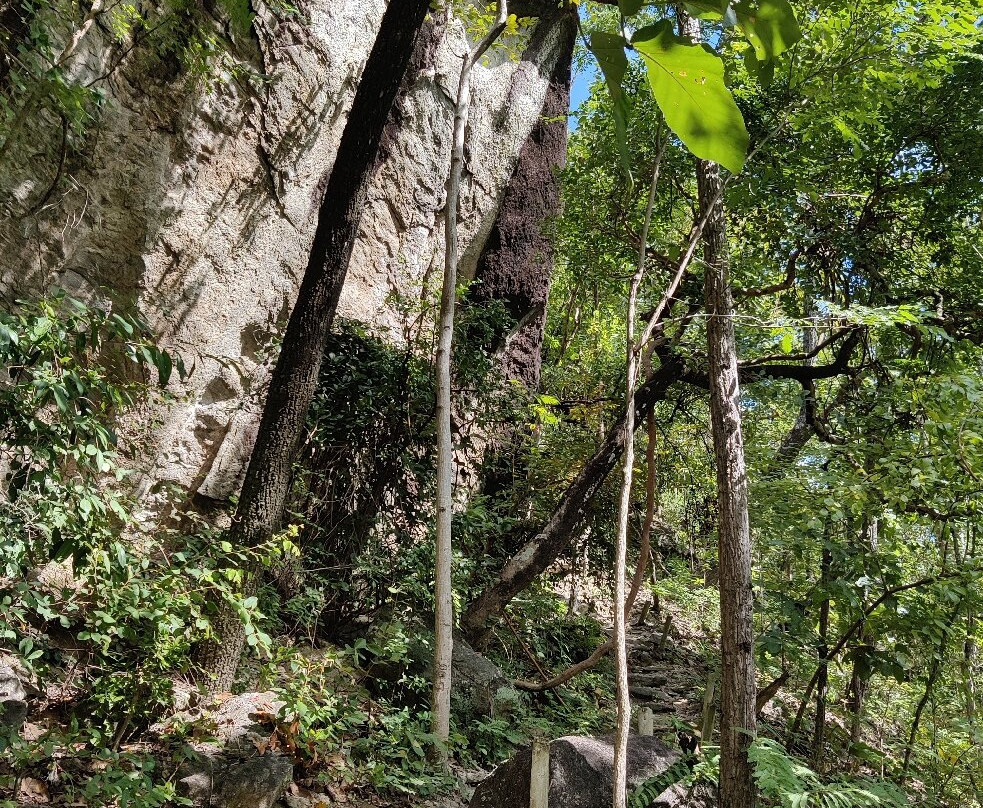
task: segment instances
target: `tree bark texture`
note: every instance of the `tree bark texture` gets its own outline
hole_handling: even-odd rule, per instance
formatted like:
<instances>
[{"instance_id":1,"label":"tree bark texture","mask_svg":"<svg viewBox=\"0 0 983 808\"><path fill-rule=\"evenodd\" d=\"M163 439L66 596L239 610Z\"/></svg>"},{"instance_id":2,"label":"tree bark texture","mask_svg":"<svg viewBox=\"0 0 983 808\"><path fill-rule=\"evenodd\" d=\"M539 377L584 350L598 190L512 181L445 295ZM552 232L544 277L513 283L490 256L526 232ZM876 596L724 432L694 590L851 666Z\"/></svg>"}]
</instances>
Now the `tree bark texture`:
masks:
<instances>
[{"instance_id":1,"label":"tree bark texture","mask_svg":"<svg viewBox=\"0 0 983 808\"><path fill-rule=\"evenodd\" d=\"M252 548L264 543L279 526L294 461L318 379L323 348L344 283L367 192L376 167L383 132L414 49L414 42L429 8L429 0L395 0L388 5L356 92L319 210L308 264L283 340L229 538L233 546ZM196 662L212 678L211 686L225 691L231 685L243 646L244 634L242 625L232 610L222 608L212 626L218 636L199 647ZM257 570L245 570L244 594L255 589Z\"/></svg>"},{"instance_id":2,"label":"tree bark texture","mask_svg":"<svg viewBox=\"0 0 983 808\"><path fill-rule=\"evenodd\" d=\"M742 432L733 300L729 281L728 248L719 166L703 160L697 162L698 193L702 205L714 205L704 233L705 285L711 416L718 492L718 558L720 577L721 645L721 752L720 797L723 808L750 808L755 804L756 792L747 751L754 736L756 724L755 704L756 684L754 661L753 600L751 581L751 545L748 508L748 486Z\"/></svg>"},{"instance_id":3,"label":"tree bark texture","mask_svg":"<svg viewBox=\"0 0 983 808\"><path fill-rule=\"evenodd\" d=\"M504 192L498 216L480 254L464 306L476 310L503 304L508 320L496 325L492 334L469 335L465 332L461 339L478 344L495 357L496 365L491 383L502 385L502 394L512 400L516 397L515 382L531 393L539 388L547 302L554 266L554 252L549 226L560 210L560 175L566 156L573 48L577 29L574 13L553 10L552 14L542 17L522 58L533 65L547 43L558 41L539 118L520 150L517 165ZM478 485L483 494L497 502L504 491L512 492L516 481L527 472L524 455L531 433L525 422L482 429L481 451L474 464L480 463ZM515 549L503 541L493 549L504 559Z\"/></svg>"},{"instance_id":4,"label":"tree bark texture","mask_svg":"<svg viewBox=\"0 0 983 808\"><path fill-rule=\"evenodd\" d=\"M499 354L501 375L506 379L520 381L530 390L539 389L541 353L546 317L546 307L553 270L555 254L549 228L560 207L560 173L565 162L568 135L567 118L569 108L573 49L577 30L575 15L565 12L558 17L542 18L524 59L534 55L549 27L562 26L562 50L555 61L538 120L521 149L515 170L504 192L498 216L478 260L473 284L468 293L468 304L478 306L501 301L514 325L493 335L494 344L486 346Z\"/></svg>"}]
</instances>

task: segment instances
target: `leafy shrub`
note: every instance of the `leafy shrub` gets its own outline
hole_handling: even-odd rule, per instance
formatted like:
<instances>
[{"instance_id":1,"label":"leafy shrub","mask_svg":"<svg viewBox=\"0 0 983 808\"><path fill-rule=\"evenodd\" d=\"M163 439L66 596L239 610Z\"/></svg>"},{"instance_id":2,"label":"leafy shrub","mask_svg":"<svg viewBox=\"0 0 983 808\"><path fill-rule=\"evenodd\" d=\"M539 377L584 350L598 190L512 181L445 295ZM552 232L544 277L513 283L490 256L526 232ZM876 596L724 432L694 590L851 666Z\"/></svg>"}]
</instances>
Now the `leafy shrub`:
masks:
<instances>
[{"instance_id":1,"label":"leafy shrub","mask_svg":"<svg viewBox=\"0 0 983 808\"><path fill-rule=\"evenodd\" d=\"M72 679L58 707L61 720L35 741L9 737L0 744L0 772L22 776L36 767L45 778L51 770L59 789L82 796L89 804L163 805L174 791L160 782L153 758L120 752L126 741L172 704L172 675L187 668L190 647L210 631L206 603L217 598L232 601L249 626L254 645L269 642L256 626L255 599L241 601L237 595L241 566L269 562L281 540L249 552L235 549L213 529L188 517L182 522L183 533L141 525L132 516L134 509L114 422L150 393L149 372L163 386L180 362L156 346L145 326L135 319L61 296L23 304L16 313L0 313L0 468L4 469L0 509L0 649L8 650L44 685ZM72 748L73 766L61 767L51 755L58 748Z\"/></svg>"},{"instance_id":2,"label":"leafy shrub","mask_svg":"<svg viewBox=\"0 0 983 808\"><path fill-rule=\"evenodd\" d=\"M360 639L350 646L302 652L294 648L279 648L265 673L280 683L273 686L283 704L275 718L275 731L271 742L280 749L292 753L298 766L321 770L319 776L328 781L343 781L356 788L371 787L378 791L425 795L447 787L447 775L429 761L437 739L430 733L430 712L399 705L386 695L373 697L365 687L366 673L362 666L369 658L375 663L407 663L410 639L396 625L388 627L372 640ZM421 681L398 683L403 687L417 688L427 683Z\"/></svg>"},{"instance_id":3,"label":"leafy shrub","mask_svg":"<svg viewBox=\"0 0 983 808\"><path fill-rule=\"evenodd\" d=\"M433 387L429 365L410 350L395 350L354 323L344 323L329 337L319 383L309 419L309 437L301 453L288 506L298 523L305 570L302 596L305 605L287 603L287 612L298 616L297 627L310 635L320 633L335 640L344 635L356 618L371 615L390 599L393 582L402 579L393 569L394 561L401 564L420 539L415 529L425 517L421 512L432 474L426 435L432 427Z\"/></svg>"},{"instance_id":4,"label":"leafy shrub","mask_svg":"<svg viewBox=\"0 0 983 808\"><path fill-rule=\"evenodd\" d=\"M155 367L161 386L166 385L176 361L155 346L140 321L62 296L23 305L18 314L0 313L0 466L4 487L0 508L0 530L7 538L0 550L0 573L9 576L22 574L29 567L70 557L81 563L93 547L104 544L127 517L118 489L106 483L115 475L117 483L126 475L118 463L116 436L110 425L148 386L134 375Z\"/></svg>"},{"instance_id":5,"label":"leafy shrub","mask_svg":"<svg viewBox=\"0 0 983 808\"><path fill-rule=\"evenodd\" d=\"M897 786L885 781L854 777L824 780L801 760L791 755L779 744L773 740L759 737L751 745L748 755L754 766L754 776L762 798L769 804L789 808L854 808L860 806L881 806L895 808L909 804L905 795Z\"/></svg>"}]
</instances>

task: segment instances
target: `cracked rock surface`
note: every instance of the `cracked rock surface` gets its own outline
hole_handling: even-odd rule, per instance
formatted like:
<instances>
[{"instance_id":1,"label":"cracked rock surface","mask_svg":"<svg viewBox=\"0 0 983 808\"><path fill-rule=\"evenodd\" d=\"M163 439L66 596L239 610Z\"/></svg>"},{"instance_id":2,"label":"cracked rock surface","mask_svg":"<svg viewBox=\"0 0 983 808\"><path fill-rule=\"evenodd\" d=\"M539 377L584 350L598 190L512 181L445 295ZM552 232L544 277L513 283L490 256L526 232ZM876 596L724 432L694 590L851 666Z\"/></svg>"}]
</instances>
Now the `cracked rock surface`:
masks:
<instances>
[{"instance_id":1,"label":"cracked rock surface","mask_svg":"<svg viewBox=\"0 0 983 808\"><path fill-rule=\"evenodd\" d=\"M263 81L236 80L224 74L209 84L148 71L141 60L124 60L109 80L101 78L118 54L109 34L94 25L66 66L71 79L96 83L106 98L86 137L93 142L69 154L62 171L61 125L40 115L28 121L0 163L0 297L7 303L56 285L73 295L140 311L166 346L181 355L189 374L185 380L171 379L169 393L127 423L126 435L138 449L134 464L143 477L138 489L152 511L154 484L168 481L211 501L222 502L237 490L253 442L275 343L287 321L307 259L321 187L331 168L353 95L385 6L384 0L303 0L292 15L256 0L254 30L233 56L245 72L266 77ZM442 208L451 132L451 102L467 41L462 24L454 22L431 29L434 44L402 90L393 136L388 139L368 202L337 315L362 322L396 343L405 338L407 306L418 306L422 289L438 283L443 256ZM553 64L562 51L560 34L545 28L537 35L542 45L516 59L524 46L496 50L476 68L462 196L462 276L471 276L520 150L539 116Z\"/></svg>"}]
</instances>

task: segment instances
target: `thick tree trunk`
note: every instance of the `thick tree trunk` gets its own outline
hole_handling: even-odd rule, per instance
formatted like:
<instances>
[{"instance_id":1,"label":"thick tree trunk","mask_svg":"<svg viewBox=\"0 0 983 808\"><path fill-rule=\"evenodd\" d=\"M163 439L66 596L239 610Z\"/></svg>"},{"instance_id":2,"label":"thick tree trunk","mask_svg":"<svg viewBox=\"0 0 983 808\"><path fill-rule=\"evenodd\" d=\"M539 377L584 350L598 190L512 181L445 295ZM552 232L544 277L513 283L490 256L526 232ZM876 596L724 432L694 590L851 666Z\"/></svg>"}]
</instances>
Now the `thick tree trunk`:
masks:
<instances>
[{"instance_id":1,"label":"thick tree trunk","mask_svg":"<svg viewBox=\"0 0 983 808\"><path fill-rule=\"evenodd\" d=\"M547 302L554 266L554 252L549 223L560 213L560 175L566 156L573 48L577 29L574 13L555 10L541 18L522 59L536 65L544 48L551 47L556 50L539 118L520 150L516 168L504 192L498 215L478 260L473 283L469 287L464 306L474 311L504 305L507 317L491 334L471 335L462 333L462 340L476 343L496 359L491 381L509 401L517 398L516 381L530 394L539 388ZM478 427L482 439L474 443L482 449L467 460L481 466L476 487L494 502L500 502L502 493L511 494L517 481L527 472L524 453L530 439L530 428L520 419L517 423ZM494 553L504 559L515 549L504 542L494 548ZM515 503L516 513L522 509L522 503Z\"/></svg>"},{"instance_id":2,"label":"thick tree trunk","mask_svg":"<svg viewBox=\"0 0 983 808\"><path fill-rule=\"evenodd\" d=\"M711 416L718 494L718 558L720 585L721 649L720 800L723 808L752 808L757 800L752 768L747 752L756 730L756 681L754 661L753 600L751 580L752 557L748 505L748 485L742 431L738 361L734 323L734 303L729 277L729 252L723 196L723 184L717 164L697 159L697 180L700 215L706 218L704 237L705 280L704 285L707 331ZM680 33L696 43L702 42L700 22L679 8Z\"/></svg>"},{"instance_id":3,"label":"thick tree trunk","mask_svg":"<svg viewBox=\"0 0 983 808\"><path fill-rule=\"evenodd\" d=\"M698 161L697 174L700 206L714 206L705 229L705 289L712 431L717 470L718 506L718 553L720 576L721 647L721 764L720 786L721 804L727 808L751 808L755 803L753 772L746 752L754 736L756 724L755 706L756 684L754 661L753 598L751 583L751 546L748 507L748 487L742 435L733 301L729 282L728 249L719 167L706 161Z\"/></svg>"},{"instance_id":4,"label":"thick tree trunk","mask_svg":"<svg viewBox=\"0 0 983 808\"><path fill-rule=\"evenodd\" d=\"M529 391L539 388L542 343L546 318L546 308L553 270L555 253L549 231L550 222L560 211L560 175L566 156L572 61L576 30L576 16L562 11L559 17L543 17L523 59L532 59L541 48L551 26L561 26L562 49L556 58L537 123L521 148L516 168L504 192L498 215L478 261L473 284L468 293L468 305L479 306L503 302L512 322L511 327L493 334L493 344L485 346L498 353L501 373L505 379L520 381Z\"/></svg>"},{"instance_id":5,"label":"thick tree trunk","mask_svg":"<svg viewBox=\"0 0 983 808\"><path fill-rule=\"evenodd\" d=\"M360 81L318 213L317 226L304 278L286 329L229 538L233 546L251 548L265 542L279 526L294 461L318 378L323 347L343 286L369 183L376 167L380 142L401 82L412 55L414 41L429 8L429 0L402 0L389 3ZM199 647L196 662L211 679L211 686L225 691L231 685L244 643L243 626L233 611L224 607L212 625L218 636ZM244 595L255 590L257 569L244 570Z\"/></svg>"}]
</instances>

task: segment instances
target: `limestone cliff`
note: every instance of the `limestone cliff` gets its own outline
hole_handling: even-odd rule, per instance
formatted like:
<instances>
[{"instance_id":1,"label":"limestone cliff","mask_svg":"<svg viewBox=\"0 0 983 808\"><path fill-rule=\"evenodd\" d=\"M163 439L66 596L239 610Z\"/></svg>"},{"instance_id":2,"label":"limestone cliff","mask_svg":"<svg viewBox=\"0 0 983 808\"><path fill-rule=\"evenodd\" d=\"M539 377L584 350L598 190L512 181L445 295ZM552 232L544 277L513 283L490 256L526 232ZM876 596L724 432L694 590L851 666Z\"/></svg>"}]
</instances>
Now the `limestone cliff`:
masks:
<instances>
[{"instance_id":1,"label":"limestone cliff","mask_svg":"<svg viewBox=\"0 0 983 808\"><path fill-rule=\"evenodd\" d=\"M56 285L77 296L110 298L114 305L138 308L167 346L182 355L189 376L171 381L169 400L141 414L143 490L164 479L205 497L223 500L235 491L255 430L271 351L293 303L311 242L320 189L330 169L351 100L385 5L384 0L306 0L289 9L254 1L255 18L249 34L239 36L218 77L206 83L147 69L145 61L130 58L106 25L92 25L62 66L71 80L100 87L105 97L85 144L66 158L64 128L44 114L25 119L0 150L0 292L7 306L18 296ZM451 104L467 36L463 23L430 21L430 41L403 88L365 214L338 314L360 320L394 341L402 339L406 304L416 305L439 278L443 240L441 217L451 129ZM523 145L537 121L557 59L569 59L569 30L545 16L529 34L537 46L512 48L522 59L498 51L476 69L463 195L461 232L465 275L473 272ZM67 43L79 27L64 30Z\"/></svg>"}]
</instances>

